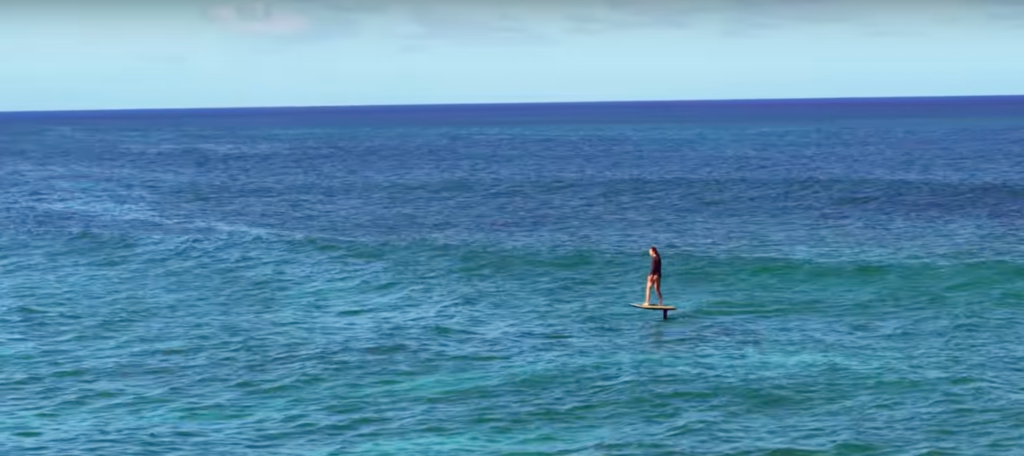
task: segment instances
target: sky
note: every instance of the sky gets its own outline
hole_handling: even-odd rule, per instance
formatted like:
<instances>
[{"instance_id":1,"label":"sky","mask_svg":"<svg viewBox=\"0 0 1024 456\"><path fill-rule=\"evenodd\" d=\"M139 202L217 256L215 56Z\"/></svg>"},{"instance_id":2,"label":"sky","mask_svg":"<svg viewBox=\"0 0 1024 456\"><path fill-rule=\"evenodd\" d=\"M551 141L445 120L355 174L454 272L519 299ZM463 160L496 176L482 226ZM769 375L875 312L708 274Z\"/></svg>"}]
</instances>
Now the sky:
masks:
<instances>
[{"instance_id":1,"label":"sky","mask_svg":"<svg viewBox=\"0 0 1024 456\"><path fill-rule=\"evenodd\" d=\"M280 0L276 1L225 0L29 0L0 3L0 111L541 102L939 96L1024 94L1024 2L1004 0Z\"/></svg>"}]
</instances>

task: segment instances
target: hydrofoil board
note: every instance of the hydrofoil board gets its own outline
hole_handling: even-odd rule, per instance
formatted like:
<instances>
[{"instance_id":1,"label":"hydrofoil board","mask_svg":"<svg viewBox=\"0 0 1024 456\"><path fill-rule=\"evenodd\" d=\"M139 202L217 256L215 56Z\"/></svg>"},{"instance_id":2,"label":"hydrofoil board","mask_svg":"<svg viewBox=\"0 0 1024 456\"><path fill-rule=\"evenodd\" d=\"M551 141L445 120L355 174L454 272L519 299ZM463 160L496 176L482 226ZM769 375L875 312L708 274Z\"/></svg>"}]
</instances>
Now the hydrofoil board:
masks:
<instances>
[{"instance_id":1,"label":"hydrofoil board","mask_svg":"<svg viewBox=\"0 0 1024 456\"><path fill-rule=\"evenodd\" d=\"M653 310L661 310L663 313L663 319L666 320L668 319L668 312L671 311L676 310L676 307L672 306L656 305L647 304L649 305L637 304L630 304L631 306L642 309Z\"/></svg>"},{"instance_id":2,"label":"hydrofoil board","mask_svg":"<svg viewBox=\"0 0 1024 456\"><path fill-rule=\"evenodd\" d=\"M636 304L630 304L631 306L643 309L656 310L676 310L676 307L672 306L668 306L649 304L650 305Z\"/></svg>"}]
</instances>

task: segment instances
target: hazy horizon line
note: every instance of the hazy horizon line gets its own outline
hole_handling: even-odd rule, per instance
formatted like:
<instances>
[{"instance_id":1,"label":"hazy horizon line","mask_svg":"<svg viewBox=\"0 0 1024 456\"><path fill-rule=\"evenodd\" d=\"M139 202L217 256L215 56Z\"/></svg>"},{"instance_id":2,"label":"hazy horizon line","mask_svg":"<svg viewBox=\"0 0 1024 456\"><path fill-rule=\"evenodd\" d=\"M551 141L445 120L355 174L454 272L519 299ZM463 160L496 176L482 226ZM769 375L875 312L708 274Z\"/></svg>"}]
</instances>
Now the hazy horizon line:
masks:
<instances>
[{"instance_id":1,"label":"hazy horizon line","mask_svg":"<svg viewBox=\"0 0 1024 456\"><path fill-rule=\"evenodd\" d=\"M306 105L198 107L186 108L122 108L67 110L28 110L0 111L0 115L54 115L67 114L74 115L136 113L185 113L255 111L292 111L305 110L314 111L400 109L418 108L425 109L433 108L484 107L531 107L593 105L611 106L616 105L696 105L705 104L712 105L809 103L828 104L906 101L976 101L993 100L1007 101L1018 98L1024 103L1024 94L1007 94L1005 95L957 95L911 96L849 97L764 98L752 98L630 100L584 101L496 102L428 103L398 104Z\"/></svg>"}]
</instances>

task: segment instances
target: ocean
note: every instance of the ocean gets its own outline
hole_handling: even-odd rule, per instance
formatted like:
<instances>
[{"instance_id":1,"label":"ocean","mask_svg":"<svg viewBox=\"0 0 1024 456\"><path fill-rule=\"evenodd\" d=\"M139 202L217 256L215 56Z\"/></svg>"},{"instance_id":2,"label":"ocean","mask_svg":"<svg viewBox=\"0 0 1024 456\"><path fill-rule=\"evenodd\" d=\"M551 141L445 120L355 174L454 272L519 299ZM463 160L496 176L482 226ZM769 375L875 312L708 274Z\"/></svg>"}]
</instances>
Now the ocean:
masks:
<instances>
[{"instance_id":1,"label":"ocean","mask_svg":"<svg viewBox=\"0 0 1024 456\"><path fill-rule=\"evenodd\" d=\"M935 99L465 106L0 114L0 454L15 456L134 455L1024 455L1024 98ZM668 316L628 306L643 301L651 244L662 252L664 301L679 308Z\"/></svg>"}]
</instances>

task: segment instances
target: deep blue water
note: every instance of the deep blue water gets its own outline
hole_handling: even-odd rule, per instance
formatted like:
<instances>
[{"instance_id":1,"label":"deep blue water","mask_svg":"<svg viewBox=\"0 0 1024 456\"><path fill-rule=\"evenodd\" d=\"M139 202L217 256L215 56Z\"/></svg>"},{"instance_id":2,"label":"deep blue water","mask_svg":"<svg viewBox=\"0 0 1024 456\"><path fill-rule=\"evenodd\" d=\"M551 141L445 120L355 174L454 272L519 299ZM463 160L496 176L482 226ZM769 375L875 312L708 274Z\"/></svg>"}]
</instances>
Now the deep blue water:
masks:
<instances>
[{"instance_id":1,"label":"deep blue water","mask_svg":"<svg viewBox=\"0 0 1024 456\"><path fill-rule=\"evenodd\" d=\"M1005 99L390 108L93 114L6 114L0 121L0 455L393 455L520 454L641 455L990 455L1024 453L1024 154L1024 102ZM663 252L665 301L680 307L669 317L627 306L641 301L652 243Z\"/></svg>"}]
</instances>

